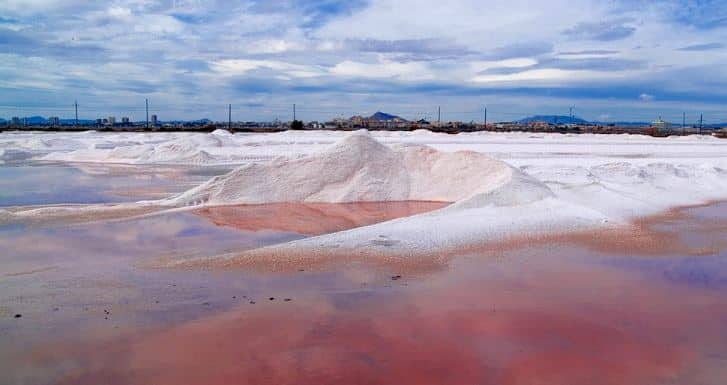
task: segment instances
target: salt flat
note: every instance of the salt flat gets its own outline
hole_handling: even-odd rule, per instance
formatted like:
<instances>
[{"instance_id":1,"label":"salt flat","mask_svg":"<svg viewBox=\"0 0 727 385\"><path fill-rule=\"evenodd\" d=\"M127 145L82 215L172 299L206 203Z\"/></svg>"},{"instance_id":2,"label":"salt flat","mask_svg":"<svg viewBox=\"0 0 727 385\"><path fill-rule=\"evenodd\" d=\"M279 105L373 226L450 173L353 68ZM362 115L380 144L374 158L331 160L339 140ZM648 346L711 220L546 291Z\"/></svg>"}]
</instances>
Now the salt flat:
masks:
<instances>
[{"instance_id":1,"label":"salt flat","mask_svg":"<svg viewBox=\"0 0 727 385\"><path fill-rule=\"evenodd\" d=\"M34 133L0 132L0 161L24 159L111 163L150 164L237 164L270 160L279 156L293 157L319 152L349 134L341 131L291 131L267 134L241 133L231 135L222 129L210 134L198 133L104 133L93 131L74 133ZM681 163L695 163L719 160L725 164L725 141L709 136L695 136L656 138L640 135L615 135L475 132L452 135L418 130L413 132L371 132L372 136L382 143L391 144L401 143L424 144L442 151L472 150L484 153L517 166L539 165L577 159L579 165L605 163L620 159L636 164L650 163L661 160L677 160Z\"/></svg>"},{"instance_id":2,"label":"salt flat","mask_svg":"<svg viewBox=\"0 0 727 385\"><path fill-rule=\"evenodd\" d=\"M0 156L7 162L23 160L108 163L202 165L241 165L238 169L173 198L139 204L173 208L231 204L254 204L292 201L331 202L422 200L454 202L450 207L421 215L275 246L275 254L306 251L354 250L393 254L446 249L526 233L542 233L627 225L637 217L654 214L673 207L727 199L727 141L707 136L655 138L638 135L579 135L481 132L450 135L420 130L412 132L370 132L292 131L270 134L233 134L220 129L212 133L102 133L96 132L40 134L0 133ZM27 213L41 217L45 211L36 209ZM23 210L16 210L9 215L23 215Z\"/></svg>"}]
</instances>

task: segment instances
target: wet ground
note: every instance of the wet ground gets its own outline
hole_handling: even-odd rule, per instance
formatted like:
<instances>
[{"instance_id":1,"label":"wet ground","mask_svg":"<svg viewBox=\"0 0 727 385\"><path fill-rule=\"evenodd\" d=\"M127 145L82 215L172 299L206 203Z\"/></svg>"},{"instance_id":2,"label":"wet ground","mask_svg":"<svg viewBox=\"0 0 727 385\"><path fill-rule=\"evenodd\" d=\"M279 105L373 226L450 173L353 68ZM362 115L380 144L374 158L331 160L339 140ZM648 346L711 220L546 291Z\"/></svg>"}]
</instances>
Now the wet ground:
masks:
<instances>
[{"instance_id":1,"label":"wet ground","mask_svg":"<svg viewBox=\"0 0 727 385\"><path fill-rule=\"evenodd\" d=\"M240 270L148 269L145 263L160 257L188 258L250 248L315 235L436 208L423 203L352 205L267 205L209 209L126 221L68 225L6 225L0 229L0 346L0 383L6 384L611 384L724 384L727 368L727 203L688 209L645 221L631 232L545 239L461 253L438 269L425 272L395 271L353 262L320 270L272 274Z\"/></svg>"},{"instance_id":2,"label":"wet ground","mask_svg":"<svg viewBox=\"0 0 727 385\"><path fill-rule=\"evenodd\" d=\"M84 203L82 204L128 202L149 199L159 199L174 193L182 192L207 180L212 176L225 173L230 168L222 167L203 167L195 168L175 166L150 166L48 163L33 162L0 165L0 207L10 206Z\"/></svg>"}]
</instances>

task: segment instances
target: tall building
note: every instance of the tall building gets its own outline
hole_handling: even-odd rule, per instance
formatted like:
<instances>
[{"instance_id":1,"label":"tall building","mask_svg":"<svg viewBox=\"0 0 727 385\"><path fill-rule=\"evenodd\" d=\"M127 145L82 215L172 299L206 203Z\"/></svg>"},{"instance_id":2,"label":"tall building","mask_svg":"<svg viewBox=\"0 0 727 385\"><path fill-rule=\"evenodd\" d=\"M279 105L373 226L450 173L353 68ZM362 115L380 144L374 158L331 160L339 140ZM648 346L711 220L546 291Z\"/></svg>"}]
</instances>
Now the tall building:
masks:
<instances>
[{"instance_id":1,"label":"tall building","mask_svg":"<svg viewBox=\"0 0 727 385\"><path fill-rule=\"evenodd\" d=\"M107 123L112 126L115 125L116 121L116 118L113 116L109 116L107 119Z\"/></svg>"},{"instance_id":2,"label":"tall building","mask_svg":"<svg viewBox=\"0 0 727 385\"><path fill-rule=\"evenodd\" d=\"M128 117L122 117L121 120L122 125L127 126L129 125L130 121Z\"/></svg>"},{"instance_id":3,"label":"tall building","mask_svg":"<svg viewBox=\"0 0 727 385\"><path fill-rule=\"evenodd\" d=\"M48 118L48 124L51 126L58 126L60 125L60 121L59 117L54 117L54 116Z\"/></svg>"},{"instance_id":4,"label":"tall building","mask_svg":"<svg viewBox=\"0 0 727 385\"><path fill-rule=\"evenodd\" d=\"M157 115L153 114L152 116L151 114L151 126L157 126Z\"/></svg>"}]
</instances>

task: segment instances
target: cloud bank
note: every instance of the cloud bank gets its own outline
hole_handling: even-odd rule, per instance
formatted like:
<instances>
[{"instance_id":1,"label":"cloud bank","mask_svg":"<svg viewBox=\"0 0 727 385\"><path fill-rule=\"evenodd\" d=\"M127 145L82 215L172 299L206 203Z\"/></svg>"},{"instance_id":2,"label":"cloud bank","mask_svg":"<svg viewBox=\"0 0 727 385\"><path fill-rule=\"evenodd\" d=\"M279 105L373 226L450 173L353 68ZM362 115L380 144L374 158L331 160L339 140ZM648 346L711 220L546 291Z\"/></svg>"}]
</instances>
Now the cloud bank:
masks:
<instances>
[{"instance_id":1,"label":"cloud bank","mask_svg":"<svg viewBox=\"0 0 727 385\"><path fill-rule=\"evenodd\" d=\"M292 102L297 104L300 118L311 120L384 110L415 118L430 118L441 104L445 119L478 120L485 104L493 119L506 120L533 113L562 113L574 104L585 119L606 115L622 119L648 120L656 116L681 116L682 111L705 113L706 120L727 121L727 113L720 112L727 103L727 51L721 41L727 40L727 5L717 1L598 2L594 0L537 2L518 0L393 1L283 0L272 1L170 0L134 0L105 2L32 0L0 2L0 118L33 114L70 116L72 101L78 99L84 118L111 115L142 118L144 98L149 98L155 112L163 119L226 118L226 104L233 103L237 120L289 119Z\"/></svg>"}]
</instances>

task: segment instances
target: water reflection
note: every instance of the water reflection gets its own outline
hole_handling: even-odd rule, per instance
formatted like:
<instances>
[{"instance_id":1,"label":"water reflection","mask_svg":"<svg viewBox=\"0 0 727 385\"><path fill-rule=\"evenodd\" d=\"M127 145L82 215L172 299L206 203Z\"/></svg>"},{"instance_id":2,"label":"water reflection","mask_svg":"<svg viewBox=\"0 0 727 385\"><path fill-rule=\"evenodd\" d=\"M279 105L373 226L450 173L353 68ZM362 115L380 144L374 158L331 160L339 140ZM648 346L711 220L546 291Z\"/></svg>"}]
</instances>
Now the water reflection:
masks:
<instances>
[{"instance_id":1,"label":"water reflection","mask_svg":"<svg viewBox=\"0 0 727 385\"><path fill-rule=\"evenodd\" d=\"M59 355L77 357L76 366L62 377L61 384L84 383L226 384L231 383L278 384L403 384L636 384L683 383L722 384L727 353L727 297L719 293L706 293L655 281L644 281L639 274L606 266L581 258L583 250L562 246L555 255L531 249L505 256L502 260L460 259L446 272L420 280L408 277L386 284L370 275L366 289L349 280L349 290L326 291L311 283L301 285L290 302L266 300L170 328L154 329L96 343L49 346L35 353L36 365L47 366Z\"/></svg>"},{"instance_id":2,"label":"water reflection","mask_svg":"<svg viewBox=\"0 0 727 385\"><path fill-rule=\"evenodd\" d=\"M369 225L387 220L419 214L445 207L448 203L438 202L423 202L407 201L405 202L365 202L336 204L318 203L286 203L213 207L196 210L195 214L199 215L220 226L226 226L242 230L257 231L264 229L310 235L319 235Z\"/></svg>"},{"instance_id":3,"label":"water reflection","mask_svg":"<svg viewBox=\"0 0 727 385\"><path fill-rule=\"evenodd\" d=\"M122 202L162 198L174 193L184 191L201 183L213 176L227 172L226 168L210 168L203 170L188 167L79 164L74 165L46 163L22 163L13 165L0 165L0 207L7 206L82 203L80 204Z\"/></svg>"},{"instance_id":4,"label":"water reflection","mask_svg":"<svg viewBox=\"0 0 727 385\"><path fill-rule=\"evenodd\" d=\"M523 242L485 250L469 250L449 259L445 269L418 275L409 271L373 269L356 262L322 272L297 271L286 274L261 274L249 271L141 270L134 262L158 253L195 254L264 244L363 223L383 210L367 207L358 214L345 207L328 210L305 206L236 207L123 222L63 228L7 229L0 246L11 248L13 257L3 259L0 298L0 371L10 383L203 384L253 383L258 384L403 384L718 384L727 378L727 262L727 252L720 238L727 223L723 204L667 216L643 225L633 240L610 234L596 240L582 235ZM672 249L653 242L665 236L673 238ZM17 310L24 312L21 321L11 318ZM314 222L326 222L299 234Z\"/></svg>"}]
</instances>

